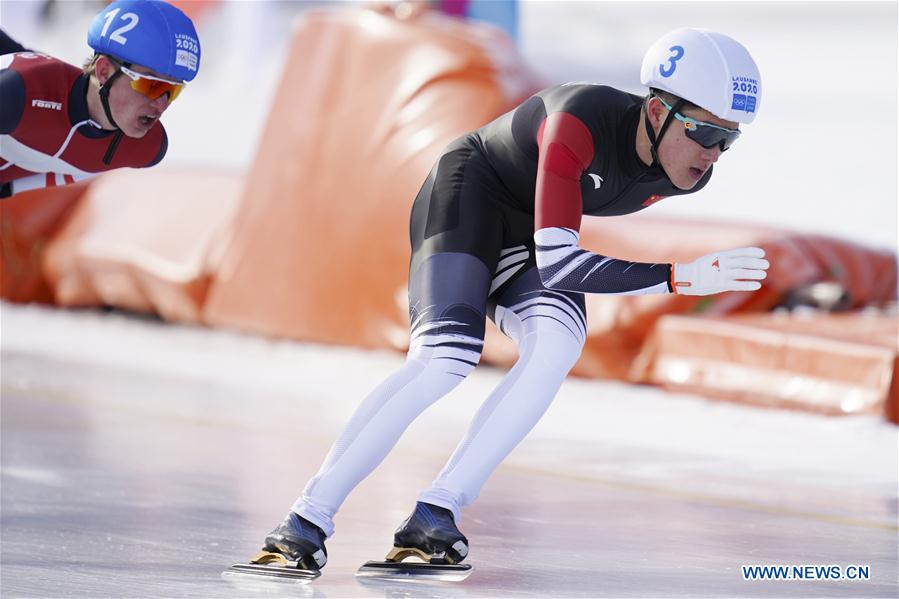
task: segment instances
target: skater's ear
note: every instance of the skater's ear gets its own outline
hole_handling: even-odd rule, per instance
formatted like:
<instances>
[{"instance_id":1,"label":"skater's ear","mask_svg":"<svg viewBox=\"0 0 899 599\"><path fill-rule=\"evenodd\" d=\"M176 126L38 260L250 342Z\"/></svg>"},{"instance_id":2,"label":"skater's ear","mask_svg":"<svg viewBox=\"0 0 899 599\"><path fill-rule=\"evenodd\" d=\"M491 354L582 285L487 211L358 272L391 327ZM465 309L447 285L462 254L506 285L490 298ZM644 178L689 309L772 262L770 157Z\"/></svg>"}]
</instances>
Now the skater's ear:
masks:
<instances>
[{"instance_id":1,"label":"skater's ear","mask_svg":"<svg viewBox=\"0 0 899 599\"><path fill-rule=\"evenodd\" d=\"M117 71L118 65L105 55L95 55L92 60L92 64L85 68L85 72L94 75L101 86L105 84L108 79Z\"/></svg>"},{"instance_id":2,"label":"skater's ear","mask_svg":"<svg viewBox=\"0 0 899 599\"><path fill-rule=\"evenodd\" d=\"M651 96L645 103L645 109L650 122L657 131L660 128L666 117L667 111L661 101L657 96Z\"/></svg>"}]
</instances>

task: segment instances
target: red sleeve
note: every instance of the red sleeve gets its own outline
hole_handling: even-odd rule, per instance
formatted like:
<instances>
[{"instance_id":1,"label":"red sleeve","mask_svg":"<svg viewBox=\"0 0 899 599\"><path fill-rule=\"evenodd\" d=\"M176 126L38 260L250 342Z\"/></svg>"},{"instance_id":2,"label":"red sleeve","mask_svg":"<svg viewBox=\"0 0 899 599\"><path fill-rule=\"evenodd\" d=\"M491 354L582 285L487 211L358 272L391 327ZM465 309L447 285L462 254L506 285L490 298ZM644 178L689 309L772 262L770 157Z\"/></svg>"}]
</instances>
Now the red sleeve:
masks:
<instances>
[{"instance_id":1,"label":"red sleeve","mask_svg":"<svg viewBox=\"0 0 899 599\"><path fill-rule=\"evenodd\" d=\"M582 121L569 113L557 112L548 116L541 125L537 138L539 153L535 195L535 231L549 227L561 227L579 230L582 214L582 199L580 185L580 177L592 161L594 154L594 145L591 133Z\"/></svg>"}]
</instances>

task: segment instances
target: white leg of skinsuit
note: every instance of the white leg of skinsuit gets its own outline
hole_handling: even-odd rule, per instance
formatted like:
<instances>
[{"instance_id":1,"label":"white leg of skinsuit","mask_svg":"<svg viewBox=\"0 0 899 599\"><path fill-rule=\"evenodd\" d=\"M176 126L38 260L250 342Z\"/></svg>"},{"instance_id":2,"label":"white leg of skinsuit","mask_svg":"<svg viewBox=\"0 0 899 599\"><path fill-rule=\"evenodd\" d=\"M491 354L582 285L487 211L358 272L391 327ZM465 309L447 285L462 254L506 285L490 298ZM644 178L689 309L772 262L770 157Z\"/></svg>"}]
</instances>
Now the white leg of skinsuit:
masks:
<instances>
[{"instance_id":1,"label":"white leg of skinsuit","mask_svg":"<svg viewBox=\"0 0 899 599\"><path fill-rule=\"evenodd\" d=\"M363 401L330 451L318 473L306 486L301 497L293 504L292 511L320 527L330 537L334 529L332 518L351 490L374 470L392 449L411 422L424 410L459 384L474 368L481 353L444 347L424 347L423 342L439 339L441 335L423 335L413 341L404 366L381 384ZM467 338L467 343L482 345L481 339ZM460 358L473 363L466 365Z\"/></svg>"},{"instance_id":2,"label":"white leg of skinsuit","mask_svg":"<svg viewBox=\"0 0 899 599\"><path fill-rule=\"evenodd\" d=\"M334 533L333 517L351 490L374 470L392 449L411 422L424 410L459 384L477 366L483 345L486 304L491 279L489 270L481 260L472 255L448 252L431 255L419 264L409 282L411 328L410 347L404 366L381 384L362 402L330 451L324 463L292 507L292 511L318 526L329 536Z\"/></svg>"},{"instance_id":3,"label":"white leg of skinsuit","mask_svg":"<svg viewBox=\"0 0 899 599\"><path fill-rule=\"evenodd\" d=\"M522 303L533 306L517 314L511 309L497 308L496 319L501 328L518 344L520 358L481 407L465 437L431 487L420 494L419 501L441 506L452 511L458 525L460 521L460 508L473 502L477 497L485 481L499 464L538 422L553 400L567 374L580 355L584 339L575 319L562 317L558 308L548 309L538 306L538 302L555 301L545 297ZM562 302L554 302L565 308Z\"/></svg>"}]
</instances>

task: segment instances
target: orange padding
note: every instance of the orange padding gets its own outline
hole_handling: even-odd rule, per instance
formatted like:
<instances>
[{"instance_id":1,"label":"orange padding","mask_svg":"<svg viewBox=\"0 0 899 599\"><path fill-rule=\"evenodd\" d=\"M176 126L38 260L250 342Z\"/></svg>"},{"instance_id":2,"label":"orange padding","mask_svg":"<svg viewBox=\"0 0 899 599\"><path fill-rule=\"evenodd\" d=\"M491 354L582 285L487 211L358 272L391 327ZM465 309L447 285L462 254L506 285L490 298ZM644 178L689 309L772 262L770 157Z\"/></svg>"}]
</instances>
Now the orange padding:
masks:
<instances>
[{"instance_id":1,"label":"orange padding","mask_svg":"<svg viewBox=\"0 0 899 599\"><path fill-rule=\"evenodd\" d=\"M409 257L408 212L417 191L443 148L455 138L482 125L515 106L539 87L510 42L499 30L427 11L412 11L406 20L383 10L307 11L296 25L283 74L240 207L235 233L203 314L208 323L280 336L366 347L404 347L407 341L405 285Z\"/></svg>"},{"instance_id":2,"label":"orange padding","mask_svg":"<svg viewBox=\"0 0 899 599\"><path fill-rule=\"evenodd\" d=\"M212 273L219 261L222 240L227 237L240 190L241 180L223 171L178 170L162 167L152 171L122 170L104 174L97 178L65 226L48 246L44 263L45 272L54 290L56 303L65 306L89 306L104 305L157 314L168 320L198 322Z\"/></svg>"},{"instance_id":3,"label":"orange padding","mask_svg":"<svg viewBox=\"0 0 899 599\"><path fill-rule=\"evenodd\" d=\"M91 181L83 181L75 184L59 187L42 188L22 193L0 201L0 297L15 302L53 302L53 294L42 272L42 267L46 246L67 220Z\"/></svg>"},{"instance_id":4,"label":"orange padding","mask_svg":"<svg viewBox=\"0 0 899 599\"><path fill-rule=\"evenodd\" d=\"M895 313L873 312L831 314L818 313L744 315L715 318L668 316L660 320L631 371L632 381L662 385L673 390L692 391L712 397L749 403L793 408L830 414L871 413L885 414L893 422L899 423L899 386L897 382L897 317Z\"/></svg>"},{"instance_id":5,"label":"orange padding","mask_svg":"<svg viewBox=\"0 0 899 599\"><path fill-rule=\"evenodd\" d=\"M166 0L171 4L178 8L183 12L194 22L195 26L200 26L208 13L212 12L219 7L219 0Z\"/></svg>"}]
</instances>

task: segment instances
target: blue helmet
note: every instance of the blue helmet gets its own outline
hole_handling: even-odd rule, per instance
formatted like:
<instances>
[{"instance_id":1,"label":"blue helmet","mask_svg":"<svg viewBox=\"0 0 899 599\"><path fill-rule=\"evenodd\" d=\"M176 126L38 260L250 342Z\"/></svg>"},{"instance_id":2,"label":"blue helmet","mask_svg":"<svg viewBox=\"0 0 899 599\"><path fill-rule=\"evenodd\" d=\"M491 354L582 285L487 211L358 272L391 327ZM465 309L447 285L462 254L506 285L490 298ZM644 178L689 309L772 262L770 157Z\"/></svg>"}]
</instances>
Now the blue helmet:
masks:
<instances>
[{"instance_id":1,"label":"blue helmet","mask_svg":"<svg viewBox=\"0 0 899 599\"><path fill-rule=\"evenodd\" d=\"M123 62L146 67L164 76L180 81L191 81L197 74L200 63L200 46L197 33L192 22L181 10L161 0L119 0L110 4L94 18L88 32L88 44L96 53L109 55Z\"/></svg>"}]
</instances>

